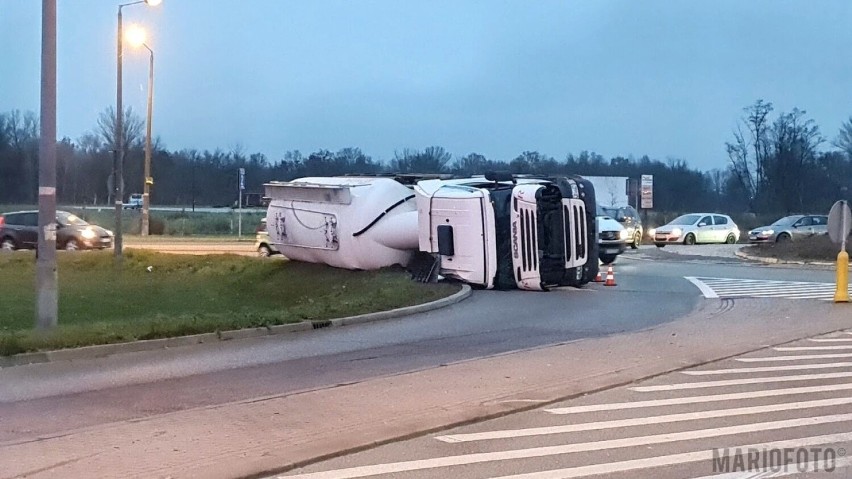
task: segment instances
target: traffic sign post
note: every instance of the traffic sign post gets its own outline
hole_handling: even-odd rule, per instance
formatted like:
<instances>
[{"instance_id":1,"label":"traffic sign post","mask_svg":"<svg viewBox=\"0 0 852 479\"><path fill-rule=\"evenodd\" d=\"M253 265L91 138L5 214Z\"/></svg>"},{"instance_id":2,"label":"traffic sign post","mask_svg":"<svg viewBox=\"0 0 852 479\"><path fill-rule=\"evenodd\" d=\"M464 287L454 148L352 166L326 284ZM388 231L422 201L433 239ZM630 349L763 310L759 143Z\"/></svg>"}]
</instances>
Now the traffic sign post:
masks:
<instances>
[{"instance_id":1,"label":"traffic sign post","mask_svg":"<svg viewBox=\"0 0 852 479\"><path fill-rule=\"evenodd\" d=\"M239 168L239 175L238 198L238 239L241 239L242 233L242 193L245 188L245 168Z\"/></svg>"},{"instance_id":2,"label":"traffic sign post","mask_svg":"<svg viewBox=\"0 0 852 479\"><path fill-rule=\"evenodd\" d=\"M641 175L641 209L653 209L653 175Z\"/></svg>"},{"instance_id":3,"label":"traffic sign post","mask_svg":"<svg viewBox=\"0 0 852 479\"><path fill-rule=\"evenodd\" d=\"M836 202L831 209L828 218L828 231L831 240L836 243L840 243L841 249L837 256L836 267L836 289L834 298L834 302L849 302L848 291L848 270L849 258L846 248L846 241L852 227L852 212L844 199Z\"/></svg>"}]
</instances>

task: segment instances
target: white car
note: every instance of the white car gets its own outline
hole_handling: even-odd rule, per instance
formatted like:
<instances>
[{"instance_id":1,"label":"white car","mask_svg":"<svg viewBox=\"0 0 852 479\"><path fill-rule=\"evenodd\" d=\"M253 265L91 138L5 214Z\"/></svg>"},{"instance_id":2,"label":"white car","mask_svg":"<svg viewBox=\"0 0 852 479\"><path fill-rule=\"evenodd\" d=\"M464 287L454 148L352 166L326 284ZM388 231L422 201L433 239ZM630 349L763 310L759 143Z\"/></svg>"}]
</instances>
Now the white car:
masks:
<instances>
[{"instance_id":1,"label":"white car","mask_svg":"<svg viewBox=\"0 0 852 479\"><path fill-rule=\"evenodd\" d=\"M596 221L598 235L599 257L600 261L604 264L609 264L614 262L617 256L621 254L625 251L628 240L630 237L630 232L620 223L611 217L607 215L605 210L598 205Z\"/></svg>"},{"instance_id":2,"label":"white car","mask_svg":"<svg viewBox=\"0 0 852 479\"><path fill-rule=\"evenodd\" d=\"M692 213L678 217L667 224L657 228L653 231L652 236L657 247L663 247L667 244L674 243L681 243L689 245L700 243L722 243L733 244L739 240L740 232L737 226L729 216L715 213Z\"/></svg>"}]
</instances>

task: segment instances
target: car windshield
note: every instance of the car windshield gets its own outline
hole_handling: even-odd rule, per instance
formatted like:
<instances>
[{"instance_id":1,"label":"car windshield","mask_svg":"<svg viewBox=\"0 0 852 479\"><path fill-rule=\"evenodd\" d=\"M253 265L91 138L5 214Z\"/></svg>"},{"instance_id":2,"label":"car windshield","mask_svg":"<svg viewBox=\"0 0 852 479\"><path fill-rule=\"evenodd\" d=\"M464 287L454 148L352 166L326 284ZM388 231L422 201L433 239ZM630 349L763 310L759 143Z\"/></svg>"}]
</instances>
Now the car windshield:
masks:
<instances>
[{"instance_id":1,"label":"car windshield","mask_svg":"<svg viewBox=\"0 0 852 479\"><path fill-rule=\"evenodd\" d=\"M82 226L88 225L88 223L75 215L70 213L62 212L57 213L57 217L59 224L63 225Z\"/></svg>"},{"instance_id":2,"label":"car windshield","mask_svg":"<svg viewBox=\"0 0 852 479\"><path fill-rule=\"evenodd\" d=\"M618 209L610 207L605 207L598 205L597 212L597 216L608 216L614 218L618 217Z\"/></svg>"},{"instance_id":3,"label":"car windshield","mask_svg":"<svg viewBox=\"0 0 852 479\"><path fill-rule=\"evenodd\" d=\"M784 217L780 219L773 223L772 222L772 226L789 226L791 225L801 218L801 216L787 216L789 217Z\"/></svg>"},{"instance_id":4,"label":"car windshield","mask_svg":"<svg viewBox=\"0 0 852 479\"><path fill-rule=\"evenodd\" d=\"M692 225L696 223L701 217L701 215L689 214L691 215L684 215L677 218L673 220L668 224L672 225Z\"/></svg>"}]
</instances>

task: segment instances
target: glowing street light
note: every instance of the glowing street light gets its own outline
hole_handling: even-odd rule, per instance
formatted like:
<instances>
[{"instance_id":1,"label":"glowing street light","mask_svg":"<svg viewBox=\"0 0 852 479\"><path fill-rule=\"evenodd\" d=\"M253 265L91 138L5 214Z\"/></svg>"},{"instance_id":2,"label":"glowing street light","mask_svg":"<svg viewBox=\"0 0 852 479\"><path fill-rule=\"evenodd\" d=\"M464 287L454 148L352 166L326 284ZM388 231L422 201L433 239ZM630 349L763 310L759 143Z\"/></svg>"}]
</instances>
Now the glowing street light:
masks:
<instances>
[{"instance_id":1,"label":"glowing street light","mask_svg":"<svg viewBox=\"0 0 852 479\"><path fill-rule=\"evenodd\" d=\"M128 28L125 34L125 39L132 46L136 48L143 46L145 44L147 37L146 31L140 26L136 24L131 24Z\"/></svg>"},{"instance_id":2,"label":"glowing street light","mask_svg":"<svg viewBox=\"0 0 852 479\"><path fill-rule=\"evenodd\" d=\"M127 35L127 39L130 44L136 48L143 47L148 50L150 55L147 103L146 135L145 152L142 213L141 236L148 236L149 232L150 188L153 183L153 179L151 176L151 161L152 151L151 146L152 124L153 95L154 73L154 55L153 51L146 43L146 31L137 25L132 25L128 30Z\"/></svg>"},{"instance_id":3,"label":"glowing street light","mask_svg":"<svg viewBox=\"0 0 852 479\"><path fill-rule=\"evenodd\" d=\"M162 0L139 0L118 5L117 26L117 62L116 81L117 79L115 122L115 148L113 160L113 189L115 208L115 227L114 252L116 259L120 261L122 256L123 241L121 220L124 194L123 187L123 157L124 151L123 124L122 85L123 40L122 21L122 7L144 3L150 6L158 6Z\"/></svg>"}]
</instances>

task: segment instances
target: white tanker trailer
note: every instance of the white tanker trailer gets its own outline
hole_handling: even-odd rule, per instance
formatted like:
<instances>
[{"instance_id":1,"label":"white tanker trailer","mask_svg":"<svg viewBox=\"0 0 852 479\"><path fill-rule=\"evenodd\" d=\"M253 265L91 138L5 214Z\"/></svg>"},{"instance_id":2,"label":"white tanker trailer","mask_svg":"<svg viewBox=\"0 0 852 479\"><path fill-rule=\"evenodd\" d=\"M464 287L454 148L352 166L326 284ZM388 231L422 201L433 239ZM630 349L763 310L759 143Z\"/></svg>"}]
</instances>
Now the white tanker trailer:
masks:
<instances>
[{"instance_id":1,"label":"white tanker trailer","mask_svg":"<svg viewBox=\"0 0 852 479\"><path fill-rule=\"evenodd\" d=\"M266 219L270 240L283 255L293 260L322 263L348 269L375 269L398 264L420 272L415 275L425 280L433 280L439 275L487 288L541 290L560 285L579 286L588 282L598 273L594 190L590 183L578 177L540 178L490 174L482 177L425 179L410 185L389 177L315 177L265 184L266 194L270 201Z\"/></svg>"}]
</instances>

